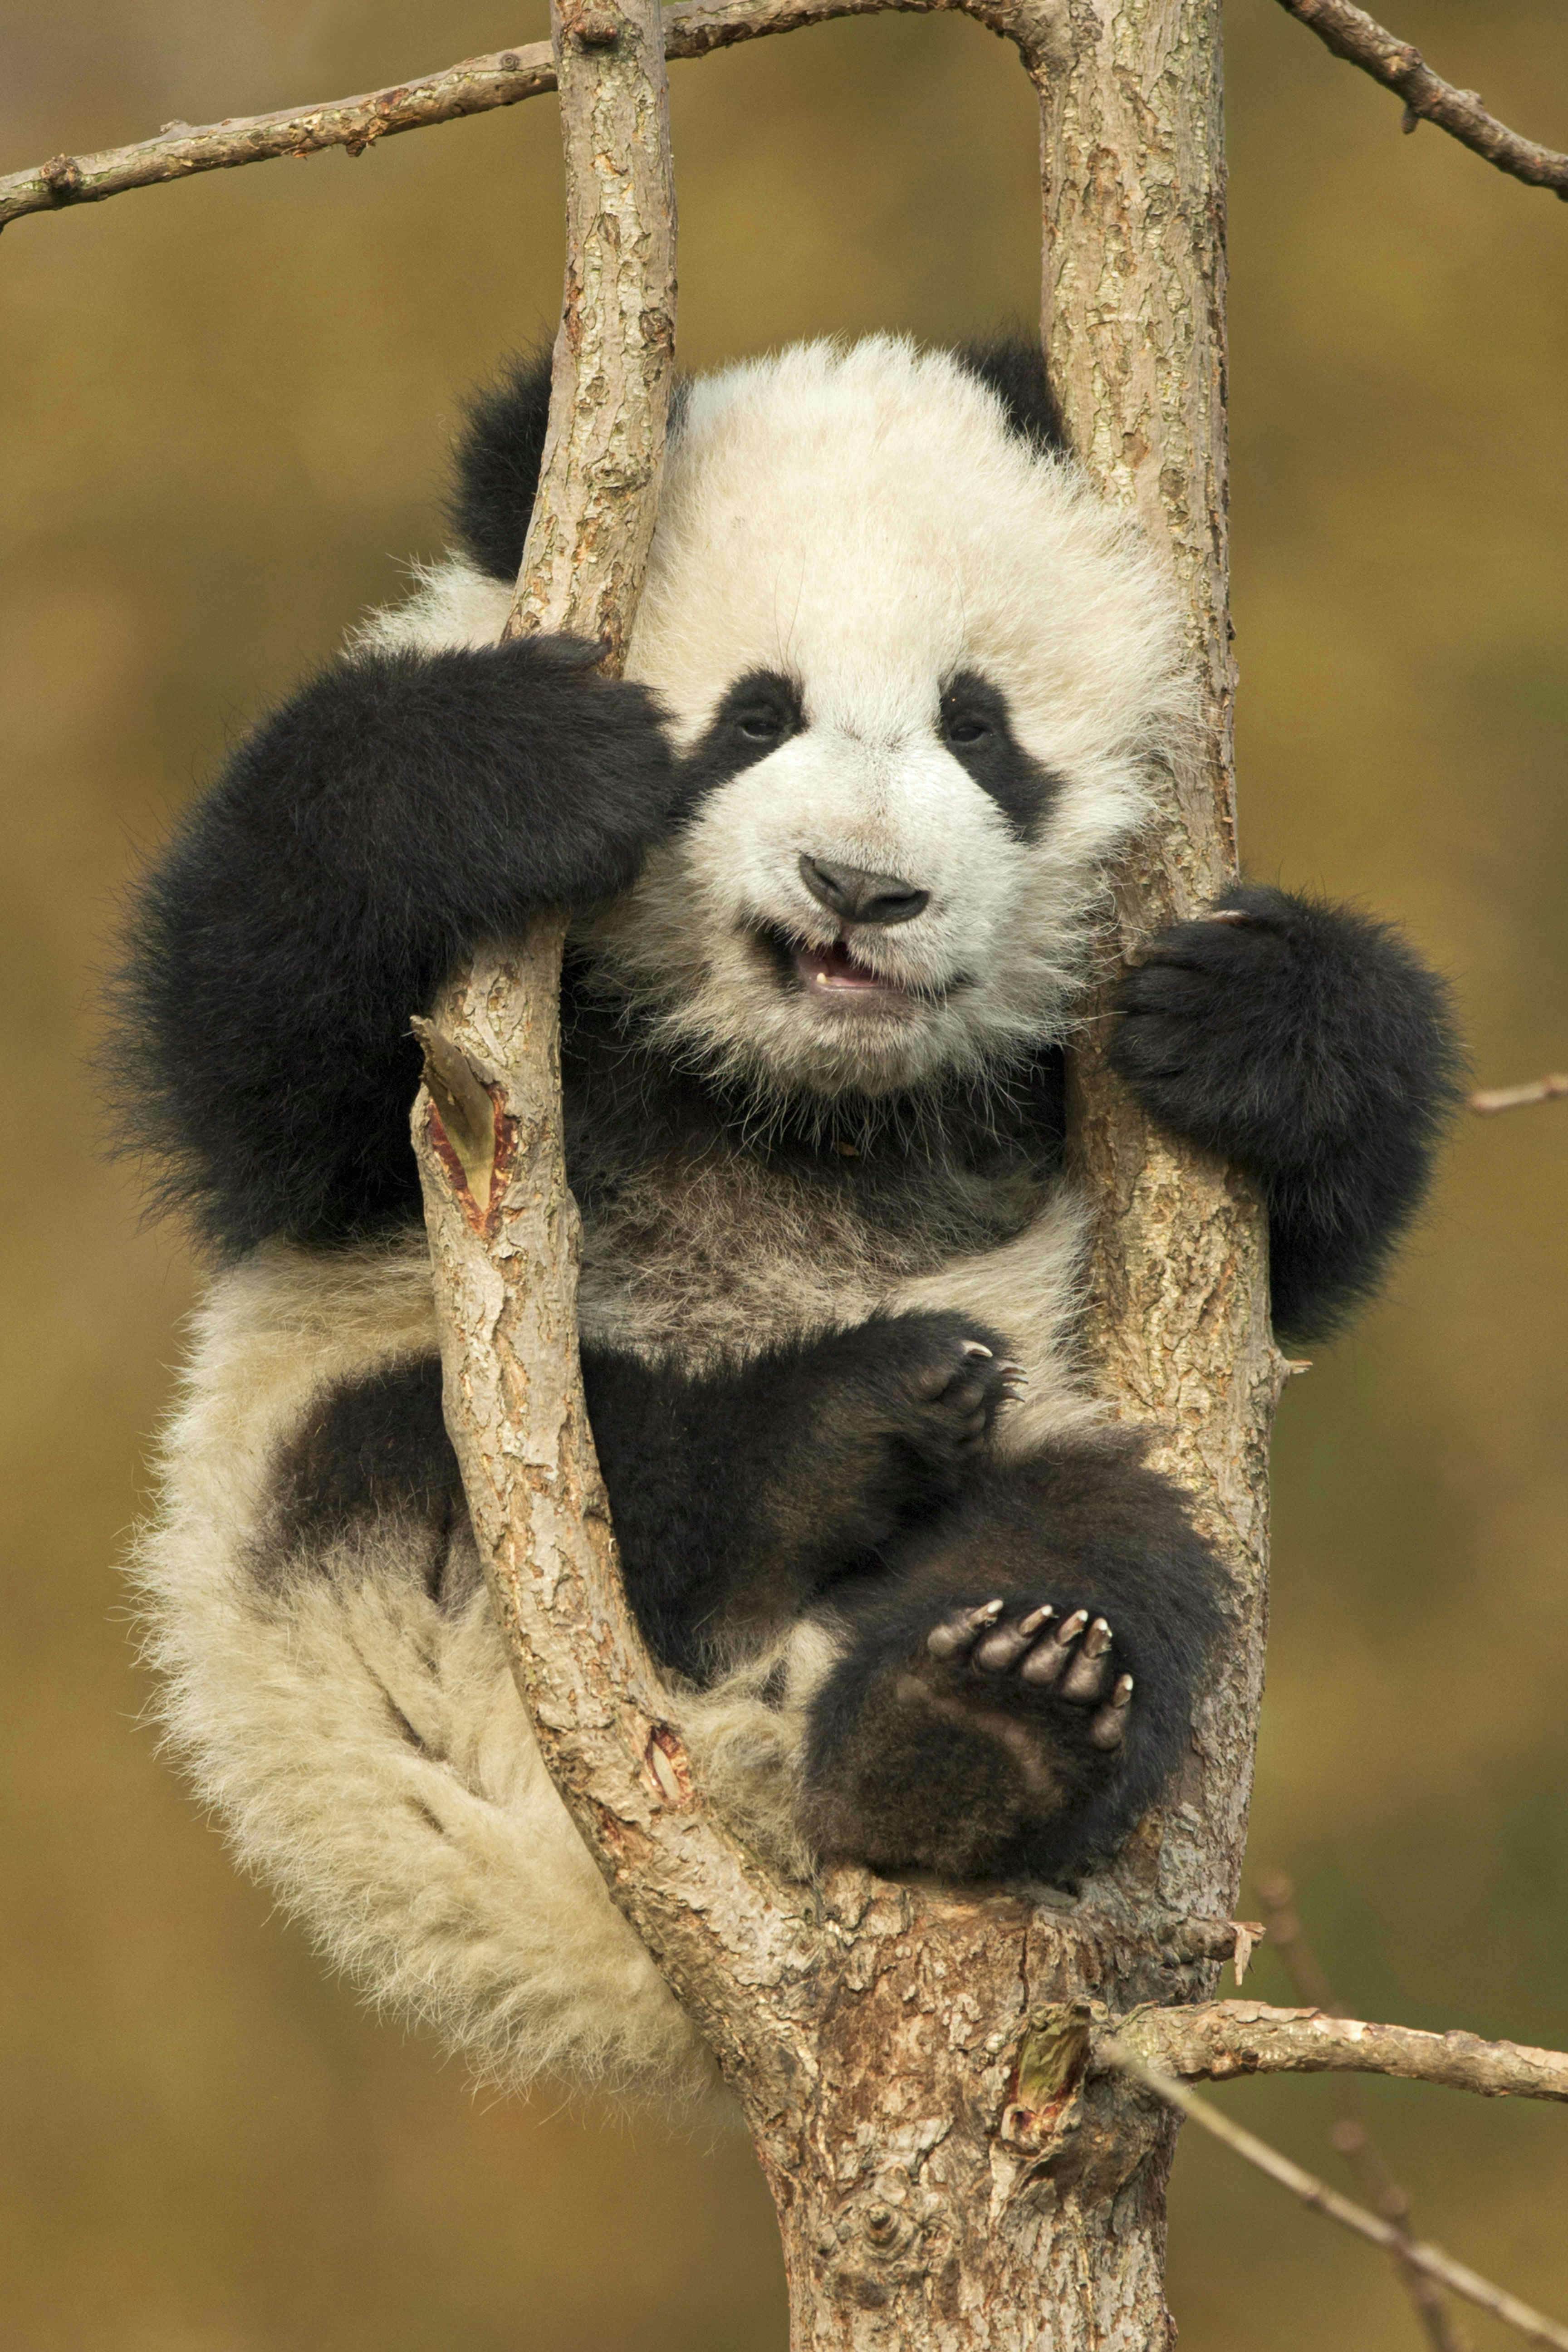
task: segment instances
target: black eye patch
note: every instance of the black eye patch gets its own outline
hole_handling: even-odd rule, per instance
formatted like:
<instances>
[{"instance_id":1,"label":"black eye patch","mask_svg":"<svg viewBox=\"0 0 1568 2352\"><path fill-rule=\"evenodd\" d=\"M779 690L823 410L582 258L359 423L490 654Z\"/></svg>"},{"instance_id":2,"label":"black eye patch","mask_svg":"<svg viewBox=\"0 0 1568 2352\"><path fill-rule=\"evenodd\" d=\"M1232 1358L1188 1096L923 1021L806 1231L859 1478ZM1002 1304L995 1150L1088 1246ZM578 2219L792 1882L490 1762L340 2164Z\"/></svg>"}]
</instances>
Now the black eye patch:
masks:
<instances>
[{"instance_id":1,"label":"black eye patch","mask_svg":"<svg viewBox=\"0 0 1568 2352\"><path fill-rule=\"evenodd\" d=\"M689 812L704 794L761 760L802 730L805 722L799 683L780 673L758 669L742 675L728 688L706 730L683 761L682 809Z\"/></svg>"},{"instance_id":2,"label":"black eye patch","mask_svg":"<svg viewBox=\"0 0 1568 2352\"><path fill-rule=\"evenodd\" d=\"M942 692L938 726L942 742L978 786L994 800L1016 835L1025 839L1033 837L1058 788L1058 781L1023 749L1014 732L1005 695L974 671L962 671L952 677Z\"/></svg>"}]
</instances>

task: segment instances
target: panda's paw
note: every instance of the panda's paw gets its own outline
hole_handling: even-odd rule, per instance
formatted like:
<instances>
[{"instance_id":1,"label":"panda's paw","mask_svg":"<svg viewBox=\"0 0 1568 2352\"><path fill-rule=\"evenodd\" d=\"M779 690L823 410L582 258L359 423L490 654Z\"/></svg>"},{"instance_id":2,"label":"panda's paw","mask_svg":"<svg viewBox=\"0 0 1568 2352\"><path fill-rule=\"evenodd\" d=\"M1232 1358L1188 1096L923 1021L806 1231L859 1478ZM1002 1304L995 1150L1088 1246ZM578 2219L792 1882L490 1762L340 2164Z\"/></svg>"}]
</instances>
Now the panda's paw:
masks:
<instances>
[{"instance_id":1,"label":"panda's paw","mask_svg":"<svg viewBox=\"0 0 1568 2352\"><path fill-rule=\"evenodd\" d=\"M1090 1710L1087 1733L1091 1746L1106 1752L1121 1748L1125 1737L1134 1690L1133 1677L1118 1666L1115 1633L1107 1619L1085 1607L1060 1610L1054 1604L1016 1595L946 1610L928 1633L925 1646L928 1659L962 1675L960 1688L992 1705L1010 1695L1022 1701L1050 1696L1072 1707Z\"/></svg>"},{"instance_id":2,"label":"panda's paw","mask_svg":"<svg viewBox=\"0 0 1568 2352\"><path fill-rule=\"evenodd\" d=\"M843 1435L864 1442L944 1483L985 1453L1000 1409L1016 1393L1025 1375L998 1334L955 1315L931 1314L879 1318L841 1337L841 1361L832 1409Z\"/></svg>"},{"instance_id":3,"label":"panda's paw","mask_svg":"<svg viewBox=\"0 0 1568 2352\"><path fill-rule=\"evenodd\" d=\"M1312 909L1274 888L1238 884L1199 918L1174 925L1155 939L1121 981L1111 1063L1159 1123L1223 1153L1265 1158L1277 1116L1289 1118L1291 1106L1275 1096L1290 1086L1295 1066L1291 1049L1300 1034L1303 961L1311 954Z\"/></svg>"}]
</instances>

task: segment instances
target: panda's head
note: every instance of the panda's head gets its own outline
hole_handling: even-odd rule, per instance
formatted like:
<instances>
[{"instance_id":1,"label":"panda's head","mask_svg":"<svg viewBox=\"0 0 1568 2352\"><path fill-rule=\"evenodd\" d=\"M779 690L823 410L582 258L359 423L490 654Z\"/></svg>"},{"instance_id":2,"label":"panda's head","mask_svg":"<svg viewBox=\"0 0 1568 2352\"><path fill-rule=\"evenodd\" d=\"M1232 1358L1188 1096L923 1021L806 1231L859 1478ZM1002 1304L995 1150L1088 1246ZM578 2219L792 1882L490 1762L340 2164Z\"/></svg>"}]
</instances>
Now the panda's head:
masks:
<instances>
[{"instance_id":1,"label":"panda's head","mask_svg":"<svg viewBox=\"0 0 1568 2352\"><path fill-rule=\"evenodd\" d=\"M878 337L847 348L814 342L688 386L671 438L650 569L626 667L659 696L689 777L682 820L627 896L579 927L581 942L603 988L637 1008L670 1051L773 1097L884 1096L998 1065L1061 1031L1079 990L1110 856L1147 814L1147 771L1181 739L1188 700L1171 591L1131 525L1102 504L1058 444L1038 356L1003 347L964 359ZM500 535L507 478L470 462L458 514L470 546L493 576L515 573L518 534ZM478 448L520 401L522 385L477 415ZM538 457L513 447L514 474Z\"/></svg>"}]
</instances>

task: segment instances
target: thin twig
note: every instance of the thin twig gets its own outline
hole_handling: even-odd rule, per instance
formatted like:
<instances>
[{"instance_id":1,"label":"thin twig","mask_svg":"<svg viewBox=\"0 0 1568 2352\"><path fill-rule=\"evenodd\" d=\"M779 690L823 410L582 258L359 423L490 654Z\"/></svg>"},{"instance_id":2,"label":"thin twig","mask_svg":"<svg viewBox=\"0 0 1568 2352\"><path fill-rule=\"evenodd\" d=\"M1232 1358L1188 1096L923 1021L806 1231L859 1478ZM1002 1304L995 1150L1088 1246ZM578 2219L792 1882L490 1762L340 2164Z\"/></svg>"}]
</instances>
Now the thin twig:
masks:
<instances>
[{"instance_id":1,"label":"thin twig","mask_svg":"<svg viewBox=\"0 0 1568 2352\"><path fill-rule=\"evenodd\" d=\"M96 153L56 156L40 165L0 178L0 227L21 215L98 201L118 193L283 156L300 158L337 146L356 156L385 137L510 105L554 90L557 79L549 43L539 43L470 58L423 78L354 97L199 126L171 122L158 137ZM698 57L737 42L849 16L899 9L928 14L961 5L961 0L691 0L665 16L666 56L670 60Z\"/></svg>"},{"instance_id":2,"label":"thin twig","mask_svg":"<svg viewBox=\"0 0 1568 2352\"><path fill-rule=\"evenodd\" d=\"M1316 2007L1293 2009L1237 2000L1180 2007L1142 2009L1114 2021L1116 2040L1184 2079L1226 2080L1243 2074L1282 2073L1343 2073L1421 2081L1489 2096L1520 2096L1568 2104L1568 2053L1487 2040L1461 2031L1442 2033L1331 2015Z\"/></svg>"},{"instance_id":3,"label":"thin twig","mask_svg":"<svg viewBox=\"0 0 1568 2352\"><path fill-rule=\"evenodd\" d=\"M1429 121L1503 173L1529 184L1546 187L1568 202L1568 156L1523 138L1492 117L1476 91L1461 89L1442 79L1428 68L1418 49L1389 32L1351 0L1279 0L1279 5L1309 27L1340 58L1352 64L1405 100L1404 130L1413 132L1421 121Z\"/></svg>"},{"instance_id":4,"label":"thin twig","mask_svg":"<svg viewBox=\"0 0 1568 2352\"><path fill-rule=\"evenodd\" d=\"M1510 1087L1472 1093L1468 1099L1468 1107L1478 1115L1489 1116L1513 1108L1531 1106L1552 1100L1568 1097L1568 1074L1550 1074L1537 1080Z\"/></svg>"},{"instance_id":5,"label":"thin twig","mask_svg":"<svg viewBox=\"0 0 1568 2352\"><path fill-rule=\"evenodd\" d=\"M1401 2247L1395 2226L1343 2197L1158 2068L1151 2066L1122 2042L1109 2039L1099 2043L1099 2054L1299 2198L1304 2203L1387 2251L1398 2251L1409 2264L1505 2322L1533 2341L1568 2352L1568 2330L1427 2242L1410 2241Z\"/></svg>"},{"instance_id":6,"label":"thin twig","mask_svg":"<svg viewBox=\"0 0 1568 2352\"><path fill-rule=\"evenodd\" d=\"M1331 2136L1333 2147L1348 2165L1369 2205L1397 2231L1394 2267L1433 2352L1469 2352L1439 2286L1406 2257L1413 2240L1410 2195L1394 2176L1367 2128L1358 2077L1336 2076L1333 2093L1339 2116ZM1263 1880L1258 1891L1267 1914L1270 1944L1283 1961L1300 1997L1338 2018L1345 2014L1306 1932L1296 1906L1293 1882L1281 1873Z\"/></svg>"}]
</instances>

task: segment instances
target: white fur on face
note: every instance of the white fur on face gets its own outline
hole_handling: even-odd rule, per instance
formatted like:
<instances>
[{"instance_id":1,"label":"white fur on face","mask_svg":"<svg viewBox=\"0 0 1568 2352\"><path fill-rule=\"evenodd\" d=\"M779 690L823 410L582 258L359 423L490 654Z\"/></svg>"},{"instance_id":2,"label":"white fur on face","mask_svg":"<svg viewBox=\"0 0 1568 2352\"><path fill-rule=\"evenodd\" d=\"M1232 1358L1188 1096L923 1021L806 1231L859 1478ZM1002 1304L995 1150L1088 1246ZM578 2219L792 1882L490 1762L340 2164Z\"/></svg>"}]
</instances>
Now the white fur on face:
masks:
<instances>
[{"instance_id":1,"label":"white fur on face","mask_svg":"<svg viewBox=\"0 0 1568 2352\"><path fill-rule=\"evenodd\" d=\"M759 669L796 680L807 730L709 794L685 831L654 853L627 897L579 929L610 986L657 1012L672 1045L773 1093L875 1094L984 1066L1063 1032L1085 980L1110 862L1149 814L1149 766L1182 756L1192 709L1172 591L1131 520L1106 507L1071 460L1040 454L1010 433L1000 399L949 355L876 337L848 348L808 343L695 383L669 452L647 582L629 650L628 673L656 688L682 750L699 743L730 687ZM821 947L837 929L800 880L801 852L900 877L932 896L916 920L885 930L857 927L856 955L917 993L896 1010L869 1013L790 986L757 940L758 923ZM941 689L969 669L1005 695L1016 740L1054 784L1043 822L1026 843L939 740ZM455 562L427 573L413 603L369 623L356 643L372 647L485 645L500 633L509 591Z\"/></svg>"},{"instance_id":2,"label":"white fur on face","mask_svg":"<svg viewBox=\"0 0 1568 2352\"><path fill-rule=\"evenodd\" d=\"M697 383L670 457L654 552L627 669L657 688L682 749L700 742L730 686L759 669L795 679L804 698L805 730L707 795L685 831L654 855L634 892L586 929L610 977L632 997L658 1007L666 1037L696 1056L786 1091L878 1093L982 1065L1059 1032L1079 986L1108 858L1147 813L1146 766L1179 739L1186 708L1171 595L1129 525L1099 502L1073 465L1033 451L1010 433L998 398L947 356L879 338L843 352L817 343ZM855 956L911 995L874 1012L792 982L758 933L827 947L841 929L800 879L802 853L894 876L931 895L919 917L892 928L855 927ZM1053 783L1044 820L1026 842L940 740L942 688L965 670L1002 691L1020 745Z\"/></svg>"}]
</instances>

